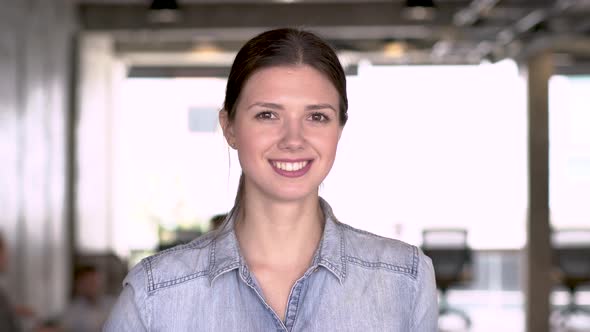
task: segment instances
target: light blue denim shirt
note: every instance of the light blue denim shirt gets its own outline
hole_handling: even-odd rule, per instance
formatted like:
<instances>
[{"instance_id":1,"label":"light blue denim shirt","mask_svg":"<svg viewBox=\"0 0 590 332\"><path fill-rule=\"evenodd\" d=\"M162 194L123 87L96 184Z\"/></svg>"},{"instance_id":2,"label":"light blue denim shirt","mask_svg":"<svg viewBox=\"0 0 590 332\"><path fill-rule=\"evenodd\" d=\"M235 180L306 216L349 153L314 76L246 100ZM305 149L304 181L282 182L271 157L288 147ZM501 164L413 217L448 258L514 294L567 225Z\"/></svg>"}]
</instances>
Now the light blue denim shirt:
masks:
<instances>
[{"instance_id":1,"label":"light blue denim shirt","mask_svg":"<svg viewBox=\"0 0 590 332\"><path fill-rule=\"evenodd\" d=\"M337 221L327 203L320 199L325 218L323 235L310 267L294 284L289 295L284 321L277 316L265 300L261 289L240 253L232 219L219 232L207 234L187 244L175 247L145 259L131 270L124 282L124 288L103 331L348 331L408 331L437 332L438 305L432 261L415 246L355 229Z\"/></svg>"}]
</instances>

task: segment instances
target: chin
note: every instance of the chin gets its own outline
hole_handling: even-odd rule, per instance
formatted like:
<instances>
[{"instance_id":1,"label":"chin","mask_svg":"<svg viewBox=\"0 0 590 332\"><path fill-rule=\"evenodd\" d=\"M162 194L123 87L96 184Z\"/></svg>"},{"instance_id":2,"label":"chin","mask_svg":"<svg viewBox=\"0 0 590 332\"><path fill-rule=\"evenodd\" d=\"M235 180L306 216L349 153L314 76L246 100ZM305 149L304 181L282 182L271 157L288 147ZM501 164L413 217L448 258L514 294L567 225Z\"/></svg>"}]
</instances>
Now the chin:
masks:
<instances>
[{"instance_id":1,"label":"chin","mask_svg":"<svg viewBox=\"0 0 590 332\"><path fill-rule=\"evenodd\" d=\"M317 188L314 190L303 190L303 188L292 188L292 190L287 190L290 188L279 188L279 190L267 193L271 196L276 198L277 200L286 202L303 200L313 195L317 196Z\"/></svg>"}]
</instances>

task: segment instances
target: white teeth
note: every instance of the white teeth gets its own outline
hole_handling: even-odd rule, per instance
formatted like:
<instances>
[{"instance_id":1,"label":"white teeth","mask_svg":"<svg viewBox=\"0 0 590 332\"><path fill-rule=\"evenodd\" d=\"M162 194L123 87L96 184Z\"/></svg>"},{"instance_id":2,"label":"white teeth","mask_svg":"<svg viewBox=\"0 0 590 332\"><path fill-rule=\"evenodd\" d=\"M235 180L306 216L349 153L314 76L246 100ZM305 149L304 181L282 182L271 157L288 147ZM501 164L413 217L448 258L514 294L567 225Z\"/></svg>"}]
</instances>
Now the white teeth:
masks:
<instances>
[{"instance_id":1,"label":"white teeth","mask_svg":"<svg viewBox=\"0 0 590 332\"><path fill-rule=\"evenodd\" d=\"M301 162L290 163L288 162L273 162L273 165L277 168L287 171L297 171L303 168L307 165L308 161L303 161Z\"/></svg>"}]
</instances>

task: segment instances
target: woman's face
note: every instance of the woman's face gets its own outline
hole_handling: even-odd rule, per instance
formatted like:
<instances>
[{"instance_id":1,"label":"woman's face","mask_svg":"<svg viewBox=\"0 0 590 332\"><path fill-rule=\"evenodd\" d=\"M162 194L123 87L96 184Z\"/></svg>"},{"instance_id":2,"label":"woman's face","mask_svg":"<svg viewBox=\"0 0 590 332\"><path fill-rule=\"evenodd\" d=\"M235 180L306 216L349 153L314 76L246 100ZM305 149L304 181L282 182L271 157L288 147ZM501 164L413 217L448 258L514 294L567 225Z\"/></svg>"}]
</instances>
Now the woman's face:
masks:
<instances>
[{"instance_id":1,"label":"woman's face","mask_svg":"<svg viewBox=\"0 0 590 332\"><path fill-rule=\"evenodd\" d=\"M302 199L311 195L317 195L318 186L327 175L333 164L342 128L339 123L339 94L330 81L319 72L311 67L303 66L280 66L263 69L254 73L246 82L238 100L234 122L228 123L226 111L221 113L221 123L228 142L237 149L240 162L245 178L245 183L248 196L257 195L272 199L286 201Z\"/></svg>"}]
</instances>

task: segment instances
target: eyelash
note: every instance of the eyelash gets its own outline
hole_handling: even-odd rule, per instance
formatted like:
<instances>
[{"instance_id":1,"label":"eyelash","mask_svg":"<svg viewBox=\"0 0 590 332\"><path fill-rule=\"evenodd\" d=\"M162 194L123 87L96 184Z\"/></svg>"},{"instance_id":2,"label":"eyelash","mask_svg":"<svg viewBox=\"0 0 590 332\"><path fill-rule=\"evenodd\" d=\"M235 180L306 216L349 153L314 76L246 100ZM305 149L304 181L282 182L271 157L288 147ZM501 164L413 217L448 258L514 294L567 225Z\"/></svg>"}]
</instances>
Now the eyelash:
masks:
<instances>
[{"instance_id":1,"label":"eyelash","mask_svg":"<svg viewBox=\"0 0 590 332\"><path fill-rule=\"evenodd\" d=\"M325 123L330 121L330 117L329 117L325 114L320 112L316 112L311 114L310 113L309 119L314 122L316 122ZM261 120L273 120L277 119L277 115L274 113L270 111L263 111L256 114L254 118ZM317 117L321 117L318 120Z\"/></svg>"},{"instance_id":2,"label":"eyelash","mask_svg":"<svg viewBox=\"0 0 590 332\"><path fill-rule=\"evenodd\" d=\"M323 113L317 112L310 114L310 116L311 120L323 123L331 121L330 120L330 118ZM314 118L318 117L317 116L321 117L320 120L315 120Z\"/></svg>"},{"instance_id":3,"label":"eyelash","mask_svg":"<svg viewBox=\"0 0 590 332\"><path fill-rule=\"evenodd\" d=\"M255 117L260 120L273 120L277 118L276 114L272 113L274 112L267 111L264 111L257 113Z\"/></svg>"}]
</instances>

